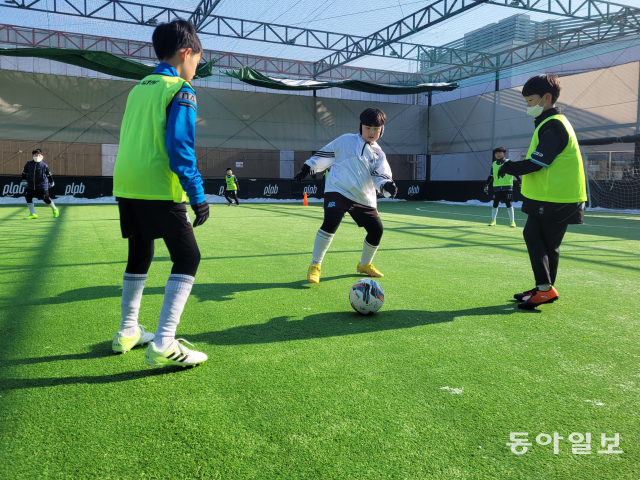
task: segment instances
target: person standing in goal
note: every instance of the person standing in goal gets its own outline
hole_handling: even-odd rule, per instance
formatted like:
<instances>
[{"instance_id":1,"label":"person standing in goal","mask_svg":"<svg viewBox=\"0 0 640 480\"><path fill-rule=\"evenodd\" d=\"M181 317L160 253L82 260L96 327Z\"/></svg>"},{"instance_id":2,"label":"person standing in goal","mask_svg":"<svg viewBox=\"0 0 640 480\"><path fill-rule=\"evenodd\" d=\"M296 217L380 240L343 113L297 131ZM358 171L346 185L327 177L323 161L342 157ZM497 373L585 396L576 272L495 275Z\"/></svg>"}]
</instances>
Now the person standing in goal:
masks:
<instances>
[{"instance_id":1,"label":"person standing in goal","mask_svg":"<svg viewBox=\"0 0 640 480\"><path fill-rule=\"evenodd\" d=\"M26 163L22 172L22 177L21 186L26 188L26 200L29 211L29 215L24 219L37 219L38 217L35 211L35 206L33 202L33 198L37 198L42 200L49 205L55 218L59 217L59 211L49 196L49 188L55 185L48 166L44 161L43 153L41 149L32 150L32 160Z\"/></svg>"},{"instance_id":2,"label":"person standing in goal","mask_svg":"<svg viewBox=\"0 0 640 480\"><path fill-rule=\"evenodd\" d=\"M236 177L233 173L231 168L227 168L226 171L225 183L226 181L225 190L225 197L228 202L228 206L231 206L233 203L230 197L231 197L235 200L236 206L239 206L239 201L237 196L237 192L239 189L239 184Z\"/></svg>"},{"instance_id":3,"label":"person standing in goal","mask_svg":"<svg viewBox=\"0 0 640 480\"><path fill-rule=\"evenodd\" d=\"M558 300L559 295L554 286L556 279L559 261L559 249L569 224L583 224L587 194L583 163L576 134L566 117L554 106L560 95L561 86L557 75L546 74L531 77L523 87L522 93L527 105L527 113L535 118L535 131L525 160L520 162L506 161L499 170L498 177L502 178L507 175L522 175L523 212L529 215L523 231L534 275L536 286L530 290L515 294L514 298L520 302L518 308L530 310L540 305Z\"/></svg>"},{"instance_id":4,"label":"person standing in goal","mask_svg":"<svg viewBox=\"0 0 640 480\"><path fill-rule=\"evenodd\" d=\"M392 179L392 173L384 153L376 141L383 135L386 116L383 111L373 108L368 108L361 113L359 134L346 134L339 137L317 152L305 163L295 178L300 183L310 172L318 173L330 168L330 172L326 178L324 201L324 221L317 233L314 245L311 264L308 269L307 280L312 283L319 283L321 274L321 263L345 214L349 213L359 227L364 227L367 233L364 243L361 259L357 266L357 272L374 277L385 276L373 266L372 261L382 238L383 226L377 210L377 193L395 197L398 189Z\"/></svg>"},{"instance_id":5,"label":"person standing in goal","mask_svg":"<svg viewBox=\"0 0 640 480\"><path fill-rule=\"evenodd\" d=\"M177 365L184 366L196 365L207 360L206 354L188 348L174 335L193 285L201 257L193 230L209 218L209 207L205 199L203 184L195 156L195 130L197 107L195 92L189 82L193 79L203 50L194 27L183 19L157 26L152 35L154 50L160 62L155 71L137 84L129 94L122 123L119 147L115 165L113 193L118 202L122 237L128 239L128 260L123 279L120 329L114 336L112 348L115 353L125 353L137 345L148 343L144 362L151 366ZM162 238L169 252L173 265L166 285L156 334L147 332L138 323L138 315L148 271L154 257L154 239ZM195 216L192 226L185 204L187 197Z\"/></svg>"},{"instance_id":6,"label":"person standing in goal","mask_svg":"<svg viewBox=\"0 0 640 480\"><path fill-rule=\"evenodd\" d=\"M510 221L510 227L516 228L513 205L511 203L513 196L513 183L514 177L511 175L506 175L502 178L498 178L498 173L500 166L504 165L505 159L506 150L503 146L493 149L493 160L491 168L491 172L484 187L484 192L488 193L489 187L493 185L493 197L492 220L489 226L496 226L497 222L498 207L500 202L504 203L508 210ZM519 181L518 177L514 178Z\"/></svg>"}]
</instances>

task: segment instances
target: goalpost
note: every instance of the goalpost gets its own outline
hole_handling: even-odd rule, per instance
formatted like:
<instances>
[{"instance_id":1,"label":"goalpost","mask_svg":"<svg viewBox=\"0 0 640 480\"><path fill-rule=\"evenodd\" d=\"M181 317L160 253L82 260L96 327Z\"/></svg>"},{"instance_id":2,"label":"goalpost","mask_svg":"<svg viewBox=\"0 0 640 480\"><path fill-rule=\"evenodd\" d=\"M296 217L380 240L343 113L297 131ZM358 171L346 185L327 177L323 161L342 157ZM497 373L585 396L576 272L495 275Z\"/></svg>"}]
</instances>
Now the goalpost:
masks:
<instances>
[{"instance_id":1,"label":"goalpost","mask_svg":"<svg viewBox=\"0 0 640 480\"><path fill-rule=\"evenodd\" d=\"M640 210L640 134L626 137L612 137L586 140L581 142L585 174L587 182L588 202L587 207L592 208L600 208L620 210ZM628 144L629 148L619 144Z\"/></svg>"}]
</instances>

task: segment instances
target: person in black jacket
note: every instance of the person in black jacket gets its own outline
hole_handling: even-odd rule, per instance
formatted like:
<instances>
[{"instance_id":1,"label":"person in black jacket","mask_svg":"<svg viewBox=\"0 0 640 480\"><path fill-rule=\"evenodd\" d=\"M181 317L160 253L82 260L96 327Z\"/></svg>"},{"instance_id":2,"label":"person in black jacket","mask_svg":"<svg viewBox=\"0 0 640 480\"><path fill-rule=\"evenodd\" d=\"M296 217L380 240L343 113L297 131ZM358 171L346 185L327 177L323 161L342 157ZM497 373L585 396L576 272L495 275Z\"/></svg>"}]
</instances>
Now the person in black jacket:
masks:
<instances>
[{"instance_id":1,"label":"person in black jacket","mask_svg":"<svg viewBox=\"0 0 640 480\"><path fill-rule=\"evenodd\" d=\"M515 294L514 298L521 302L518 307L524 309L533 309L540 305L558 300L559 295L554 286L558 270L560 245L569 225L583 223L587 194L583 163L575 131L565 116L555 107L561 88L557 75L545 74L530 78L523 87L522 94L527 104L527 113L535 118L535 131L525 160L517 162L506 161L499 170L498 177L509 175L522 175L522 210L528 217L523 233L529 254L536 286L530 290Z\"/></svg>"},{"instance_id":2,"label":"person in black jacket","mask_svg":"<svg viewBox=\"0 0 640 480\"><path fill-rule=\"evenodd\" d=\"M24 219L34 219L38 218L33 201L33 198L41 199L52 208L53 215L56 219L60 214L54 203L49 196L49 188L55 185L54 181L48 166L44 161L43 153L41 149L37 149L32 152L32 160L26 163L22 173L22 177L21 186L26 187L26 200L30 214Z\"/></svg>"}]
</instances>

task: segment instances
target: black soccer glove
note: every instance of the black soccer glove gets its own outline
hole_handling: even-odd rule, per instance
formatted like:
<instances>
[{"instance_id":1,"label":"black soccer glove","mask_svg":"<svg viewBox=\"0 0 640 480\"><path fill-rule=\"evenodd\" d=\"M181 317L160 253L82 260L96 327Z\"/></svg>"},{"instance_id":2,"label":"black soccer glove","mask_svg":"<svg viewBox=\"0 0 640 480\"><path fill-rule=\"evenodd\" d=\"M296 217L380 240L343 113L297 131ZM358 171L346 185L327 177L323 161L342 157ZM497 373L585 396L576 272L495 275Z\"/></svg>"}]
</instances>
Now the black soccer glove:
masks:
<instances>
[{"instance_id":1,"label":"black soccer glove","mask_svg":"<svg viewBox=\"0 0 640 480\"><path fill-rule=\"evenodd\" d=\"M53 180L49 182L49 186L50 188L55 186L55 182Z\"/></svg>"},{"instance_id":2,"label":"black soccer glove","mask_svg":"<svg viewBox=\"0 0 640 480\"><path fill-rule=\"evenodd\" d=\"M195 218L192 224L194 228L203 224L204 224L209 217L209 204L205 201L195 205L190 205L195 214Z\"/></svg>"},{"instance_id":3,"label":"black soccer glove","mask_svg":"<svg viewBox=\"0 0 640 480\"><path fill-rule=\"evenodd\" d=\"M489 187L488 183L487 185L486 183L484 186L484 193L488 193Z\"/></svg>"},{"instance_id":4,"label":"black soccer glove","mask_svg":"<svg viewBox=\"0 0 640 480\"><path fill-rule=\"evenodd\" d=\"M398 192L398 189L396 185L393 181L392 181L385 183L383 186L383 191L387 191L390 195L391 197L395 198Z\"/></svg>"},{"instance_id":5,"label":"black soccer glove","mask_svg":"<svg viewBox=\"0 0 640 480\"><path fill-rule=\"evenodd\" d=\"M500 168L498 172L498 176L499 178L503 178L507 173L507 171L506 171L508 167L511 162L510 160L507 160Z\"/></svg>"},{"instance_id":6,"label":"black soccer glove","mask_svg":"<svg viewBox=\"0 0 640 480\"><path fill-rule=\"evenodd\" d=\"M311 167L307 164L305 163L298 174L293 178L299 183L301 183L302 179L303 179L308 176L311 171Z\"/></svg>"},{"instance_id":7,"label":"black soccer glove","mask_svg":"<svg viewBox=\"0 0 640 480\"><path fill-rule=\"evenodd\" d=\"M26 188L28 185L28 183L26 179L23 179L20 184L21 189L22 188Z\"/></svg>"}]
</instances>

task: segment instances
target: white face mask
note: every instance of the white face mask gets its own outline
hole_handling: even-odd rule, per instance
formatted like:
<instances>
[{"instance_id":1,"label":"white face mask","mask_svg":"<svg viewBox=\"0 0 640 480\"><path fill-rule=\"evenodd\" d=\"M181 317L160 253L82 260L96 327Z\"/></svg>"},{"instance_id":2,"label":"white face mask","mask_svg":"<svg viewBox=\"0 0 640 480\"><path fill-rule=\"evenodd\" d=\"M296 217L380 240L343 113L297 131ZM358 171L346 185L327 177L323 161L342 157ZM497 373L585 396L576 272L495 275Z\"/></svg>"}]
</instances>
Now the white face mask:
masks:
<instances>
[{"instance_id":1,"label":"white face mask","mask_svg":"<svg viewBox=\"0 0 640 480\"><path fill-rule=\"evenodd\" d=\"M539 117L543 112L543 110L546 105L546 100L543 106L538 105L531 107L527 107L527 114L535 118Z\"/></svg>"},{"instance_id":2,"label":"white face mask","mask_svg":"<svg viewBox=\"0 0 640 480\"><path fill-rule=\"evenodd\" d=\"M36 162L40 162L41 160L40 156L33 156L33 160Z\"/></svg>"}]
</instances>

